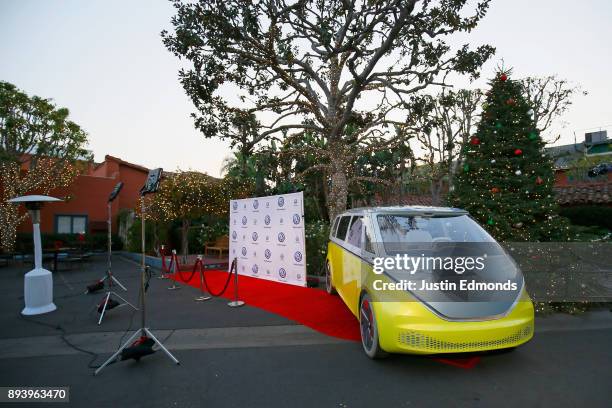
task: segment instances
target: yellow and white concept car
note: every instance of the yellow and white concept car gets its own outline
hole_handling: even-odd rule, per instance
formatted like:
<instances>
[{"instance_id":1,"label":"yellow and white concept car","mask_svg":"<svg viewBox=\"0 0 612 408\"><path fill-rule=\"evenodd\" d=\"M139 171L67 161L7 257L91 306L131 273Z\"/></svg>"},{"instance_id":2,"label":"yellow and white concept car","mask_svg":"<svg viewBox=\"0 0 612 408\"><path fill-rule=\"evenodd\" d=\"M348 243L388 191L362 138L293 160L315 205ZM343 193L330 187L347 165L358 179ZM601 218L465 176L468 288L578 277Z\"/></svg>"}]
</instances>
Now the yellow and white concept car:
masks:
<instances>
[{"instance_id":1,"label":"yellow and white concept car","mask_svg":"<svg viewBox=\"0 0 612 408\"><path fill-rule=\"evenodd\" d=\"M326 288L329 294L337 292L354 315L359 319L362 343L365 353L372 358L384 357L387 353L405 353L428 354L470 352L513 348L529 341L534 333L534 307L525 289L524 280L519 268L505 250L463 210L453 208L401 206L352 209L336 217L331 227L326 264Z\"/></svg>"}]
</instances>

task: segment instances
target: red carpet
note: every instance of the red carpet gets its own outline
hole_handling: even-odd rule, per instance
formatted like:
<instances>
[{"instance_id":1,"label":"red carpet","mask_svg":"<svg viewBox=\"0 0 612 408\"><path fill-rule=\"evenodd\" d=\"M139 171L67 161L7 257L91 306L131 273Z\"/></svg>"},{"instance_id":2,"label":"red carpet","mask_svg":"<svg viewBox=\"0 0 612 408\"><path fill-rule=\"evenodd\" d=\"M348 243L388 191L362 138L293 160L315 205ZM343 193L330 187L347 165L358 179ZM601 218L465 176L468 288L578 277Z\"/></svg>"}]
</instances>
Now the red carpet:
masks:
<instances>
[{"instance_id":1,"label":"red carpet","mask_svg":"<svg viewBox=\"0 0 612 408\"><path fill-rule=\"evenodd\" d=\"M360 341L360 334L357 320L343 303L339 296L330 296L323 290L296 286L239 275L239 298L251 306L257 307L299 323L327 335L347 340ZM213 292L219 292L225 283L228 275L227 271L211 270L206 270L206 279ZM233 277L226 291L222 296L228 299L234 298ZM199 275L195 273L188 284L197 288L201 287ZM189 279L191 272L184 271L178 281L182 283L182 278ZM186 265L185 269L190 269Z\"/></svg>"},{"instance_id":2,"label":"red carpet","mask_svg":"<svg viewBox=\"0 0 612 408\"><path fill-rule=\"evenodd\" d=\"M239 299L245 301L247 305L253 306L281 316L311 328L323 334L346 340L360 341L360 334L358 322L339 297L328 295L325 290L301 287L239 275ZM481 359L477 356L463 357L458 356L454 358L449 356L444 358L433 357L434 360L448 365L465 369L473 369ZM206 279L213 292L217 293L223 288L228 276L227 271L211 270L206 270ZM188 284L199 289L200 285L199 273L191 274L192 266L184 266L181 278L176 279L173 275L169 275L180 282L191 277ZM232 299L234 295L233 277L222 297Z\"/></svg>"}]
</instances>

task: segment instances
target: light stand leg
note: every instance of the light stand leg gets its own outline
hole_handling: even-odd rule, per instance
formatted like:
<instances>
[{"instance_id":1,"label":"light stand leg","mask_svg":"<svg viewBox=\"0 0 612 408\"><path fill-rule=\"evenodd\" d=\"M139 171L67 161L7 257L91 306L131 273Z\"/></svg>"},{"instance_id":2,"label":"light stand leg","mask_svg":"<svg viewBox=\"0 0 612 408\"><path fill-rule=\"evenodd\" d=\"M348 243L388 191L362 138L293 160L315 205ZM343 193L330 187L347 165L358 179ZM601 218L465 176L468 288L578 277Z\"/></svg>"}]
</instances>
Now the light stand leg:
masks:
<instances>
[{"instance_id":1,"label":"light stand leg","mask_svg":"<svg viewBox=\"0 0 612 408\"><path fill-rule=\"evenodd\" d=\"M180 364L179 360L176 359L166 348L153 334L149 329L145 327L145 328L141 329L151 338L170 359L176 364Z\"/></svg>"},{"instance_id":2,"label":"light stand leg","mask_svg":"<svg viewBox=\"0 0 612 408\"><path fill-rule=\"evenodd\" d=\"M127 288L117 279L111 274L111 279L125 291L127 291Z\"/></svg>"},{"instance_id":3,"label":"light stand leg","mask_svg":"<svg viewBox=\"0 0 612 408\"><path fill-rule=\"evenodd\" d=\"M135 332L117 351L98 368L95 370L94 375L96 375L104 368L109 364L115 361L119 355L120 355L123 350L133 343L134 340L139 336L143 329L139 329L135 331Z\"/></svg>"},{"instance_id":4,"label":"light stand leg","mask_svg":"<svg viewBox=\"0 0 612 408\"><path fill-rule=\"evenodd\" d=\"M109 291L106 296L105 303L98 322L98 325L100 325L102 321L110 299L111 295L116 297L120 299L123 303L119 304L116 308L118 308L124 306L130 306L133 310L138 310L138 308L136 307L124 298L115 292L113 291Z\"/></svg>"},{"instance_id":5,"label":"light stand leg","mask_svg":"<svg viewBox=\"0 0 612 408\"><path fill-rule=\"evenodd\" d=\"M98 325L100 325L104 316L106 309L108 305L108 300L109 302L111 292L108 292L104 300L104 304L98 323Z\"/></svg>"}]
</instances>

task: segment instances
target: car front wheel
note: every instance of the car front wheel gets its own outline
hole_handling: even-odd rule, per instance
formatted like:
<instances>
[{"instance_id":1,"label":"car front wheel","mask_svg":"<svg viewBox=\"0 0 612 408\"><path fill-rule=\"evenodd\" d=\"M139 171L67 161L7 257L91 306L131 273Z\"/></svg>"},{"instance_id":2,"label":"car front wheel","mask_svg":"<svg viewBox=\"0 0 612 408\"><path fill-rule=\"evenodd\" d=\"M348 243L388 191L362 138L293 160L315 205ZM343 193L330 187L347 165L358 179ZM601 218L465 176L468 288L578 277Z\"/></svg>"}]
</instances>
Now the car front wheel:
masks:
<instances>
[{"instance_id":1,"label":"car front wheel","mask_svg":"<svg viewBox=\"0 0 612 408\"><path fill-rule=\"evenodd\" d=\"M359 317L362 345L366 354L373 359L383 358L387 356L386 352L380 348L377 323L370 296L368 294L364 294L360 302Z\"/></svg>"}]
</instances>

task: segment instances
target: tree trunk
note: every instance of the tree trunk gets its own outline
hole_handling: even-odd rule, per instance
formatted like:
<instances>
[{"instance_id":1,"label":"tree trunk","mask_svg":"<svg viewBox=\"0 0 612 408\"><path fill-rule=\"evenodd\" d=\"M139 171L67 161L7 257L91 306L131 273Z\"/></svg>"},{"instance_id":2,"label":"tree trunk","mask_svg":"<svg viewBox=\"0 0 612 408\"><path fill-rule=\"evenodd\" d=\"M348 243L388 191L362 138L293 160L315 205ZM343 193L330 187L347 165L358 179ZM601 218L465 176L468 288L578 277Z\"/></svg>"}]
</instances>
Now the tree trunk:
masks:
<instances>
[{"instance_id":1,"label":"tree trunk","mask_svg":"<svg viewBox=\"0 0 612 408\"><path fill-rule=\"evenodd\" d=\"M440 204L440 197L442 180L432 180L430 186L432 202L432 206L439 206Z\"/></svg>"},{"instance_id":2,"label":"tree trunk","mask_svg":"<svg viewBox=\"0 0 612 408\"><path fill-rule=\"evenodd\" d=\"M336 216L346 210L348 189L348 182L342 159L335 155L330 158L331 164L331 184L328 199L328 211L330 219L332 223Z\"/></svg>"},{"instance_id":3,"label":"tree trunk","mask_svg":"<svg viewBox=\"0 0 612 408\"><path fill-rule=\"evenodd\" d=\"M182 262L185 263L187 262L188 248L188 237L190 222L187 218L182 220L181 231L181 244Z\"/></svg>"}]
</instances>

